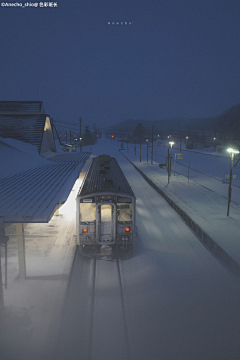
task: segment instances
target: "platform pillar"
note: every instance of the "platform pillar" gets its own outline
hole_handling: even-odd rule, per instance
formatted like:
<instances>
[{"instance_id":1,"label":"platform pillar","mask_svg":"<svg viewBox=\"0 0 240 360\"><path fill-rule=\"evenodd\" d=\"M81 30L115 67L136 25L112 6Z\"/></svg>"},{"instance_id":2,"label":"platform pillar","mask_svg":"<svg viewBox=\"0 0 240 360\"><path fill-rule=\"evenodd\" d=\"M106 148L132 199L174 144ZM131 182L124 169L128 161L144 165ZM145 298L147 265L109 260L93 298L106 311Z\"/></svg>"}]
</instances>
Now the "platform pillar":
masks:
<instances>
[{"instance_id":1,"label":"platform pillar","mask_svg":"<svg viewBox=\"0 0 240 360\"><path fill-rule=\"evenodd\" d=\"M24 232L23 223L17 223L16 226L16 230L18 247L18 251L19 269L19 279L25 279L26 277L26 271L25 252L25 245Z\"/></svg>"}]
</instances>

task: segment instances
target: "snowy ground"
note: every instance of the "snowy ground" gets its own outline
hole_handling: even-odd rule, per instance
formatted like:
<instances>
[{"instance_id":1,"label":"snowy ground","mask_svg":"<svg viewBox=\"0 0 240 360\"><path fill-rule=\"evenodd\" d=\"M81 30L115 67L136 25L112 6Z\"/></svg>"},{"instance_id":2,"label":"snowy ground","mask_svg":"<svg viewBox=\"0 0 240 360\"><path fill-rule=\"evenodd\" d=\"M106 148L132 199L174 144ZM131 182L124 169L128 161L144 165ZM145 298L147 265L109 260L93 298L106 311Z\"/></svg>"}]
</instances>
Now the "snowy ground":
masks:
<instances>
[{"instance_id":1,"label":"snowy ground","mask_svg":"<svg viewBox=\"0 0 240 360\"><path fill-rule=\"evenodd\" d=\"M174 175L173 167L169 185L166 167L161 169L154 160L152 166L150 162L146 162L146 155L143 151L142 162L139 162L139 152L136 157L133 148L129 147L129 151L124 150L123 153L140 169L184 211L215 241L236 261L240 264L240 225L239 221L240 213L240 189L233 188L232 198L236 201L231 201L230 208L230 214L227 218L227 210L228 200L227 196L228 186L220 183L213 183L212 179L202 175L202 178L199 177L197 181L190 179L189 183L187 176L183 176L178 174ZM211 162L213 158L201 158L205 155L195 154L199 157L195 167L206 171L211 167L207 164L207 160ZM215 166L218 169L217 161L224 158L217 158ZM236 168L239 172L240 164ZM229 158L225 159L229 162Z\"/></svg>"},{"instance_id":2,"label":"snowy ground","mask_svg":"<svg viewBox=\"0 0 240 360\"><path fill-rule=\"evenodd\" d=\"M180 217L166 202L142 177L122 155L108 144L108 153L117 158L137 198L137 220L138 238L141 248L135 257L121 262L121 273L125 306L125 311L121 308L119 283L116 273L116 263L97 260L95 285L93 285L93 261L88 259L75 258L63 316L60 336L55 359L64 360L69 357L73 360L81 358L88 358L95 360L125 359L130 360L160 359L181 360L238 360L240 351L239 335L240 331L239 280L235 277L210 254ZM92 339L89 347L90 320L92 316ZM94 304L91 308L91 296L94 292ZM124 313L127 320L127 328L124 327ZM191 192L196 191L192 187Z\"/></svg>"},{"instance_id":3,"label":"snowy ground","mask_svg":"<svg viewBox=\"0 0 240 360\"><path fill-rule=\"evenodd\" d=\"M240 351L239 344L240 325L239 310L239 280L224 268L202 245L181 219L151 187L146 183L142 177L119 152L117 146L103 139L91 148L94 155L107 153L117 158L137 196L137 225L140 238L144 250L131 260L124 262L122 269L128 318L128 328L130 335L132 360L157 359L238 360ZM8 289L3 291L6 310L6 326L2 339L2 352L4 359L33 360L47 358L41 354L46 353L57 330L57 314L63 302L76 244L74 204L69 202L60 211L60 216L56 216L47 224L29 224L26 228L26 248L27 280L19 280L16 240L14 225L7 229L10 236L9 245ZM183 177L172 177L168 186L166 169L160 169L157 164L146 163L146 155L142 162L136 161L133 147L128 150L124 150L125 155L138 166L181 207L190 214L197 223L236 260L240 263L240 248L239 205L231 203L230 217L226 217L227 199L220 194L202 187ZM101 269L98 275L99 296L109 304L109 298L104 291L107 287L113 288L109 276L111 269L104 270L105 265L99 265ZM102 358L99 352L107 338L111 332L111 328L105 328L106 336L96 337L103 323L99 319L99 323L95 329L95 340L92 359L98 360ZM75 303L72 317L79 308L78 299L83 288L79 287L72 291ZM113 305L120 290L116 289L112 293ZM108 307L103 309L103 319L112 309ZM107 351L107 359L116 359L114 355ZM78 268L73 268L76 274L74 282L78 282ZM76 192L74 188L69 200L73 201ZM2 249L2 268L4 271L4 253Z\"/></svg>"}]
</instances>

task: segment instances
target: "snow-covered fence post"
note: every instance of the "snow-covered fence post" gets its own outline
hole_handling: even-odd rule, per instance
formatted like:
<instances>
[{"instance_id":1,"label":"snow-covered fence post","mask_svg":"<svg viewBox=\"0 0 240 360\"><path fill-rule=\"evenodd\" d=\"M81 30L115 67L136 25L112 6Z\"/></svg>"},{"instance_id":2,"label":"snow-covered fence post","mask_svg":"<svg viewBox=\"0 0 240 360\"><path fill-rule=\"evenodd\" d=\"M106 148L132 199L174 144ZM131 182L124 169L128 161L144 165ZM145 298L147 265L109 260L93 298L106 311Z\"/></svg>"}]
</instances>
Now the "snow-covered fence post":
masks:
<instances>
[{"instance_id":1,"label":"snow-covered fence post","mask_svg":"<svg viewBox=\"0 0 240 360\"><path fill-rule=\"evenodd\" d=\"M190 162L189 160L188 173L188 184L189 182L189 178L190 166Z\"/></svg>"}]
</instances>

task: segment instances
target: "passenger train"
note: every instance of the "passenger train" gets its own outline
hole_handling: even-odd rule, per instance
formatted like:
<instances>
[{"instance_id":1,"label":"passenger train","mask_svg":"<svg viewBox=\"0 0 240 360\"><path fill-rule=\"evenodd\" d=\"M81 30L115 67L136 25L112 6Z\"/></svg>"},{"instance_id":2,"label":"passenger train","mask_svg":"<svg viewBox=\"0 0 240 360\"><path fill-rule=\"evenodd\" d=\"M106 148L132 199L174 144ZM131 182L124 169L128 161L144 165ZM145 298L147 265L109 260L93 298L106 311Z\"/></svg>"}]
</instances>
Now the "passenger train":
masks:
<instances>
[{"instance_id":1,"label":"passenger train","mask_svg":"<svg viewBox=\"0 0 240 360\"><path fill-rule=\"evenodd\" d=\"M108 155L102 155L93 158L84 178L76 200L77 204L77 242L80 253L100 253L107 245L113 247L118 252L132 252L135 236L135 226L136 198L127 180L115 158L113 158Z\"/></svg>"}]
</instances>

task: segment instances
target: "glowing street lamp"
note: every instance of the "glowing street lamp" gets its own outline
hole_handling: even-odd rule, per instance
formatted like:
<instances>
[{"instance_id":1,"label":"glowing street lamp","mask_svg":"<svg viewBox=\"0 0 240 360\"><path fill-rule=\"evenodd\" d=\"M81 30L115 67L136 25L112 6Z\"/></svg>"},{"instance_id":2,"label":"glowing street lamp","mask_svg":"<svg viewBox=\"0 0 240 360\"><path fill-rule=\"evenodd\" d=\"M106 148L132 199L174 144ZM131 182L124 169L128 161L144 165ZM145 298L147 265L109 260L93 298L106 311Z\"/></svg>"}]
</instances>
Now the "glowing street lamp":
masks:
<instances>
[{"instance_id":1,"label":"glowing street lamp","mask_svg":"<svg viewBox=\"0 0 240 360\"><path fill-rule=\"evenodd\" d=\"M229 153L231 157L231 161L230 174L229 184L228 195L228 203L227 216L229 216L229 210L231 199L231 195L232 187L231 189L232 179L232 170L233 164L234 154L238 154L240 152L237 150L235 150L231 148L228 148L227 150Z\"/></svg>"},{"instance_id":2,"label":"glowing street lamp","mask_svg":"<svg viewBox=\"0 0 240 360\"><path fill-rule=\"evenodd\" d=\"M172 147L174 143L175 142L169 142L169 143L171 147L171 156L172 154Z\"/></svg>"},{"instance_id":3,"label":"glowing street lamp","mask_svg":"<svg viewBox=\"0 0 240 360\"><path fill-rule=\"evenodd\" d=\"M171 170L171 165L172 151L172 147L174 143L175 142L170 141L169 143L171 147L171 152L169 157L169 147L168 150L168 183L170 182Z\"/></svg>"},{"instance_id":4,"label":"glowing street lamp","mask_svg":"<svg viewBox=\"0 0 240 360\"><path fill-rule=\"evenodd\" d=\"M80 152L82 152L82 144L81 140L82 142L82 137L79 138L80 142Z\"/></svg>"}]
</instances>

